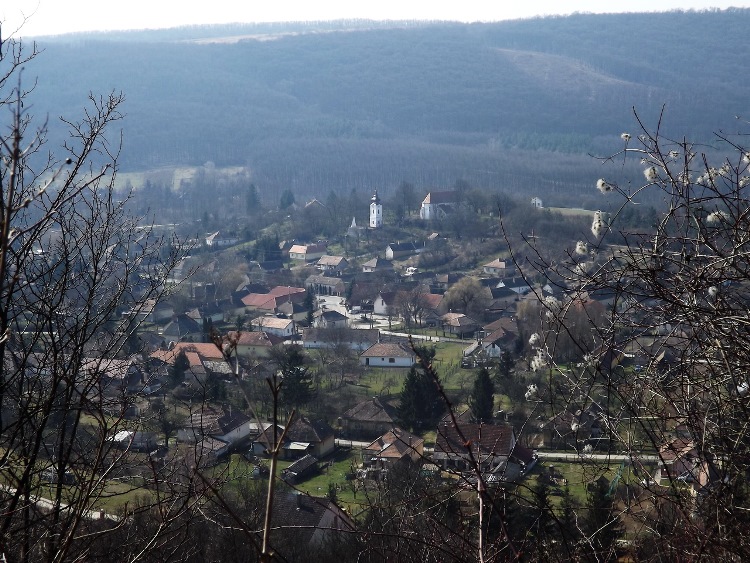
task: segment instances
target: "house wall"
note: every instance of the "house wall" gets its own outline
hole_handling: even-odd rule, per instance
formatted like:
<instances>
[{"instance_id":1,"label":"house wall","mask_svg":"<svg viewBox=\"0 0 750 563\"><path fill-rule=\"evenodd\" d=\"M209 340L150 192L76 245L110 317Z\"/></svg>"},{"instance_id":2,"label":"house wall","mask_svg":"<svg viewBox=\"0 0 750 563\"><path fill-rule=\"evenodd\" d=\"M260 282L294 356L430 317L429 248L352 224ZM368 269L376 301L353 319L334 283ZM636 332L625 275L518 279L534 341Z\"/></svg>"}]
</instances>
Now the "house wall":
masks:
<instances>
[{"instance_id":1,"label":"house wall","mask_svg":"<svg viewBox=\"0 0 750 563\"><path fill-rule=\"evenodd\" d=\"M234 444L250 436L253 431L252 422L249 421L237 427L220 437L220 439L229 442L230 444Z\"/></svg>"},{"instance_id":2,"label":"house wall","mask_svg":"<svg viewBox=\"0 0 750 563\"><path fill-rule=\"evenodd\" d=\"M360 364L372 367L410 367L415 363L416 358L412 356L410 357L360 357Z\"/></svg>"},{"instance_id":3,"label":"house wall","mask_svg":"<svg viewBox=\"0 0 750 563\"><path fill-rule=\"evenodd\" d=\"M380 296L374 300L373 305L373 313L379 315L388 315L388 306L384 300Z\"/></svg>"},{"instance_id":4,"label":"house wall","mask_svg":"<svg viewBox=\"0 0 750 563\"><path fill-rule=\"evenodd\" d=\"M312 454L319 459L321 459L332 453L335 449L335 437L332 433L328 438L316 445Z\"/></svg>"}]
</instances>

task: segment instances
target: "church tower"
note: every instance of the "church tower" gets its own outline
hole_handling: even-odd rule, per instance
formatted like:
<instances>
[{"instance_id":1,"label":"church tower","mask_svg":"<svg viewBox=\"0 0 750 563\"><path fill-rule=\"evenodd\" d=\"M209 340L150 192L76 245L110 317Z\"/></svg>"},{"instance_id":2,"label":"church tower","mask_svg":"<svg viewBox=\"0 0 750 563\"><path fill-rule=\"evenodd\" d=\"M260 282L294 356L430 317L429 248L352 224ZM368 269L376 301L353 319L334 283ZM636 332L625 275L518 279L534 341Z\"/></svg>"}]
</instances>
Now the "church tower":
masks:
<instances>
[{"instance_id":1,"label":"church tower","mask_svg":"<svg viewBox=\"0 0 750 563\"><path fill-rule=\"evenodd\" d=\"M382 206L376 189L371 199L370 210L369 228L381 228L383 224Z\"/></svg>"}]
</instances>

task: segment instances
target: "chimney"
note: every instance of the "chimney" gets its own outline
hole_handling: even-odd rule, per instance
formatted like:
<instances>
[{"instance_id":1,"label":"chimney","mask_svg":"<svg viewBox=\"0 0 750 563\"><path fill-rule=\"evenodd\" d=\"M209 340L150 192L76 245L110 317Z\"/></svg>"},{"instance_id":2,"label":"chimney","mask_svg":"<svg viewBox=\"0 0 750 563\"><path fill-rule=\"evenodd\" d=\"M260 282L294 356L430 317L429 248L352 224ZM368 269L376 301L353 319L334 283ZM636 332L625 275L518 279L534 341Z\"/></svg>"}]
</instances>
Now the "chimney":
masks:
<instances>
[{"instance_id":1,"label":"chimney","mask_svg":"<svg viewBox=\"0 0 750 563\"><path fill-rule=\"evenodd\" d=\"M299 510L302 508L302 493L298 491L295 493L296 501L296 509Z\"/></svg>"}]
</instances>

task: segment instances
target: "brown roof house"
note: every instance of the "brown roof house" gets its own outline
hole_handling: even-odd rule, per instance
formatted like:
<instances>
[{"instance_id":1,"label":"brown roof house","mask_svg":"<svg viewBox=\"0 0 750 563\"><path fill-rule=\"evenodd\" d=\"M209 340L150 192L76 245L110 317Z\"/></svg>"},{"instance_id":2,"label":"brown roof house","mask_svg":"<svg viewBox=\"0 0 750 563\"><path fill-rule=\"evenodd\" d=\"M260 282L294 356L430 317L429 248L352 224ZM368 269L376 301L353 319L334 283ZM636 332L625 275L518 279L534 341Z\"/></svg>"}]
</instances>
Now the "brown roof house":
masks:
<instances>
[{"instance_id":1,"label":"brown roof house","mask_svg":"<svg viewBox=\"0 0 750 563\"><path fill-rule=\"evenodd\" d=\"M342 256L338 256L324 255L316 262L316 268L322 272L326 272L330 274L340 274L348 268L348 262L346 258Z\"/></svg>"},{"instance_id":2,"label":"brown roof house","mask_svg":"<svg viewBox=\"0 0 750 563\"><path fill-rule=\"evenodd\" d=\"M294 245L289 249L289 258L292 260L296 260L306 262L313 262L318 260L326 254L327 248L324 243L314 243L316 244Z\"/></svg>"},{"instance_id":3,"label":"brown roof house","mask_svg":"<svg viewBox=\"0 0 750 563\"><path fill-rule=\"evenodd\" d=\"M286 432L281 450L283 459L298 459L308 454L320 459L332 453L335 448L335 432L328 424L321 420L309 419L303 416L298 416ZM256 452L270 449L273 441L273 428L265 429L259 436L253 448ZM281 436L281 431L276 435Z\"/></svg>"},{"instance_id":4,"label":"brown roof house","mask_svg":"<svg viewBox=\"0 0 750 563\"><path fill-rule=\"evenodd\" d=\"M394 342L381 342L373 345L360 355L360 364L373 367L411 367L417 360L416 353L406 345Z\"/></svg>"},{"instance_id":5,"label":"brown roof house","mask_svg":"<svg viewBox=\"0 0 750 563\"><path fill-rule=\"evenodd\" d=\"M345 412L340 418L341 425L345 436L355 438L374 437L383 434L394 427L396 419L396 408L376 397L357 404Z\"/></svg>"},{"instance_id":6,"label":"brown roof house","mask_svg":"<svg viewBox=\"0 0 750 563\"><path fill-rule=\"evenodd\" d=\"M489 480L502 481L514 481L531 468L536 459L531 451L517 443L515 432L511 426L503 424L499 425L468 423L459 422L458 429L449 419L445 418L438 427L433 460L445 470L472 471L471 457L477 461L481 471Z\"/></svg>"},{"instance_id":7,"label":"brown roof house","mask_svg":"<svg viewBox=\"0 0 750 563\"><path fill-rule=\"evenodd\" d=\"M374 467L380 469L387 469L399 463L419 462L424 454L424 439L399 428L395 427L375 440L362 450L363 462L366 467Z\"/></svg>"},{"instance_id":8,"label":"brown roof house","mask_svg":"<svg viewBox=\"0 0 750 563\"><path fill-rule=\"evenodd\" d=\"M256 318L250 321L254 331L262 331L268 334L284 339L292 338L296 333L296 323L291 319L274 317L269 315Z\"/></svg>"},{"instance_id":9,"label":"brown roof house","mask_svg":"<svg viewBox=\"0 0 750 563\"><path fill-rule=\"evenodd\" d=\"M504 277L515 271L512 261L496 259L487 263L482 266L484 273L496 276Z\"/></svg>"},{"instance_id":10,"label":"brown roof house","mask_svg":"<svg viewBox=\"0 0 750 563\"><path fill-rule=\"evenodd\" d=\"M464 314L451 312L445 314L441 317L443 332L458 336L460 338L471 336L478 330L480 325L472 318Z\"/></svg>"},{"instance_id":11,"label":"brown roof house","mask_svg":"<svg viewBox=\"0 0 750 563\"><path fill-rule=\"evenodd\" d=\"M384 271L389 272L393 271L393 261L376 257L362 264L362 273L382 272Z\"/></svg>"},{"instance_id":12,"label":"brown roof house","mask_svg":"<svg viewBox=\"0 0 750 563\"><path fill-rule=\"evenodd\" d=\"M239 334L239 339L237 343L237 353L241 356L264 357L269 357L271 348L277 344L283 342L282 338L269 333L265 331L244 331Z\"/></svg>"}]
</instances>

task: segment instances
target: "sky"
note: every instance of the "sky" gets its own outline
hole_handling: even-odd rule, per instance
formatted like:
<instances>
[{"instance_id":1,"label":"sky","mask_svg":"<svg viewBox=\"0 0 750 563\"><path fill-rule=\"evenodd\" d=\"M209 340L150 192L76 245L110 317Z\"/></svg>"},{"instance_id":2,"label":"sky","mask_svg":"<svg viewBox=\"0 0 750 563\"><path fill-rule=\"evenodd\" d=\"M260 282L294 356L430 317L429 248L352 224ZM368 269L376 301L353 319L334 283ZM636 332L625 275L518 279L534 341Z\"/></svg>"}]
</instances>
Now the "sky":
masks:
<instances>
[{"instance_id":1,"label":"sky","mask_svg":"<svg viewBox=\"0 0 750 563\"><path fill-rule=\"evenodd\" d=\"M96 31L177 27L187 25L245 22L316 21L340 19L413 20L496 21L546 15L563 15L579 12L601 13L608 12L637 12L736 7L750 7L750 2L707 0L622 0L618 1L566 0L509 1L501 0L464 0L453 2L443 2L431 0L276 0L101 0L0 0L0 19L3 37L52 35L81 31Z\"/></svg>"}]
</instances>

